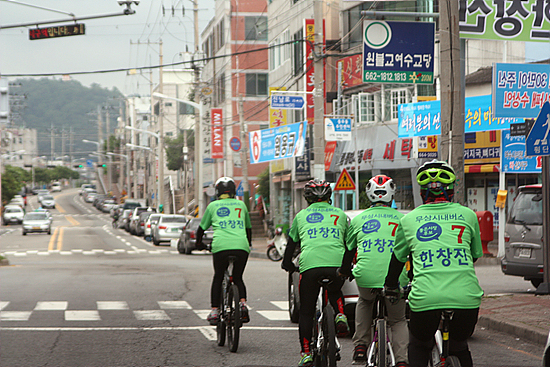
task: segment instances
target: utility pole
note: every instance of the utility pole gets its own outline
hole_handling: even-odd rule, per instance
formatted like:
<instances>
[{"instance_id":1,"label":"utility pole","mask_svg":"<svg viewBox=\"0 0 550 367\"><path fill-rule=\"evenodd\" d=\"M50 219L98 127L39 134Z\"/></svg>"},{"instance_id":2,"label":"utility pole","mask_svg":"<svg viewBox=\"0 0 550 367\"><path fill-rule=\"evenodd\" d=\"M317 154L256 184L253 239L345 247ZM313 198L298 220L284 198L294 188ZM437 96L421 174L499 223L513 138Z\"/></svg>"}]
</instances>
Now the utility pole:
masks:
<instances>
[{"instance_id":1,"label":"utility pole","mask_svg":"<svg viewBox=\"0 0 550 367\"><path fill-rule=\"evenodd\" d=\"M195 187L195 202L199 207L199 217L201 217L205 210L203 203L203 189L202 185L203 165L202 158L203 152L201 152L202 142L202 123L201 119L202 117L199 110L195 108L195 147L194 155L196 175L196 179L194 183ZM198 0L193 0L194 22L194 37L195 49L194 56L198 55L199 47L199 36L198 13ZM199 104L201 103L198 91L200 79L199 68L196 62L193 63L195 82L195 103Z\"/></svg>"},{"instance_id":2,"label":"utility pole","mask_svg":"<svg viewBox=\"0 0 550 367\"><path fill-rule=\"evenodd\" d=\"M53 124L51 124L51 125L50 131L51 135L51 153L50 158L52 166L53 164L55 148L55 144L54 129Z\"/></svg>"},{"instance_id":3,"label":"utility pole","mask_svg":"<svg viewBox=\"0 0 550 367\"><path fill-rule=\"evenodd\" d=\"M66 130L63 128L61 132L62 148L61 156L62 158L62 165L64 165L65 155L66 149Z\"/></svg>"},{"instance_id":4,"label":"utility pole","mask_svg":"<svg viewBox=\"0 0 550 367\"><path fill-rule=\"evenodd\" d=\"M442 160L447 160L456 172L456 181L454 187L454 198L456 203L465 204L464 159L463 155L464 149L464 90L461 86L462 75L461 68L459 22L459 7L458 2L450 2L442 1L440 5L440 39L441 49L440 53L441 75L441 148Z\"/></svg>"},{"instance_id":5,"label":"utility pole","mask_svg":"<svg viewBox=\"0 0 550 367\"><path fill-rule=\"evenodd\" d=\"M110 146L110 137L109 133L110 115L109 110L110 106L106 106L105 109L106 117L105 115L106 129L106 152L109 152ZM108 173L109 191L112 191L112 157L109 156L108 163Z\"/></svg>"},{"instance_id":6,"label":"utility pole","mask_svg":"<svg viewBox=\"0 0 550 367\"><path fill-rule=\"evenodd\" d=\"M100 148L103 141L103 124L101 112L101 106L97 105L97 115L98 121L97 119L98 127L98 143L99 141L100 145L98 148L98 152L101 152L102 149ZM102 157L100 154L98 157L98 161L102 163Z\"/></svg>"},{"instance_id":7,"label":"utility pole","mask_svg":"<svg viewBox=\"0 0 550 367\"><path fill-rule=\"evenodd\" d=\"M313 136L314 140L313 149L314 156L313 177L324 180L325 179L324 156L324 149L325 145L324 136L324 107L323 84L324 80L323 75L323 60L322 56L323 52L323 0L314 0L314 45L313 49L314 65L314 117Z\"/></svg>"},{"instance_id":8,"label":"utility pole","mask_svg":"<svg viewBox=\"0 0 550 367\"><path fill-rule=\"evenodd\" d=\"M241 150L242 173L243 177L242 181L243 185L243 200L248 210L250 211L249 193L248 170L248 146L246 137L247 135L247 130L246 125L244 119L244 109L242 96L239 101L239 113L241 136L242 144L243 146Z\"/></svg>"},{"instance_id":9,"label":"utility pole","mask_svg":"<svg viewBox=\"0 0 550 367\"><path fill-rule=\"evenodd\" d=\"M164 108L163 110L164 101L161 99L159 99L159 137L158 156L159 174L158 181L159 179L158 199L158 203L157 208L160 213L160 207L161 203L164 207L164 135L163 118ZM163 44L161 39L159 45L159 61L160 65L159 72L159 93L163 94Z\"/></svg>"}]
</instances>

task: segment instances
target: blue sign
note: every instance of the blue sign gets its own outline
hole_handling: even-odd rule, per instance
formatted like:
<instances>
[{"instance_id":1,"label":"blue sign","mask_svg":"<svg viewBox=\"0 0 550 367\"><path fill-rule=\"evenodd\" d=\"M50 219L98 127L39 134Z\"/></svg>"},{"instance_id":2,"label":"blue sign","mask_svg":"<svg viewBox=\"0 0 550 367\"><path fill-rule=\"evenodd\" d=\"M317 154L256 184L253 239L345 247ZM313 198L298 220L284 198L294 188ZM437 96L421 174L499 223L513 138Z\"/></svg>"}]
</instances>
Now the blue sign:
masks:
<instances>
[{"instance_id":1,"label":"blue sign","mask_svg":"<svg viewBox=\"0 0 550 367\"><path fill-rule=\"evenodd\" d=\"M403 138L418 136L441 135L441 104L439 100L432 101L399 105L398 116L398 137ZM501 130L510 128L510 123L516 123L523 122L523 119L509 118L495 118L492 116L491 95L469 97L465 99L465 133L481 131Z\"/></svg>"},{"instance_id":2,"label":"blue sign","mask_svg":"<svg viewBox=\"0 0 550 367\"><path fill-rule=\"evenodd\" d=\"M307 127L307 120L299 123L284 125L279 127L253 131L249 133L250 158L250 163L258 163L299 156L304 155L305 149L305 143Z\"/></svg>"},{"instance_id":3,"label":"blue sign","mask_svg":"<svg viewBox=\"0 0 550 367\"><path fill-rule=\"evenodd\" d=\"M208 158L203 158L203 163L205 164L210 163L214 163L214 159L212 158L206 157Z\"/></svg>"},{"instance_id":4,"label":"blue sign","mask_svg":"<svg viewBox=\"0 0 550 367\"><path fill-rule=\"evenodd\" d=\"M236 196L240 196L240 197L244 196L244 190L243 186L242 181L241 181L238 186L236 192Z\"/></svg>"},{"instance_id":5,"label":"blue sign","mask_svg":"<svg viewBox=\"0 0 550 367\"><path fill-rule=\"evenodd\" d=\"M509 64L497 63L493 71L493 97L494 117L536 118L545 101L550 101L550 65L546 64Z\"/></svg>"},{"instance_id":6,"label":"blue sign","mask_svg":"<svg viewBox=\"0 0 550 367\"><path fill-rule=\"evenodd\" d=\"M435 23L425 22L406 22L371 20L363 20L363 83L397 83L420 84L433 84Z\"/></svg>"},{"instance_id":7,"label":"blue sign","mask_svg":"<svg viewBox=\"0 0 550 367\"><path fill-rule=\"evenodd\" d=\"M302 109L304 106L305 100L304 102L304 97L300 96L293 96L277 94L273 94L271 97L271 109Z\"/></svg>"},{"instance_id":8,"label":"blue sign","mask_svg":"<svg viewBox=\"0 0 550 367\"><path fill-rule=\"evenodd\" d=\"M89 159L87 161L86 159L86 164L88 168L93 168L93 160Z\"/></svg>"},{"instance_id":9,"label":"blue sign","mask_svg":"<svg viewBox=\"0 0 550 367\"><path fill-rule=\"evenodd\" d=\"M533 126L526 139L526 156L545 156L550 155L550 139L549 135L550 129L550 102L546 101L544 104Z\"/></svg>"},{"instance_id":10,"label":"blue sign","mask_svg":"<svg viewBox=\"0 0 550 367\"><path fill-rule=\"evenodd\" d=\"M232 137L229 142L230 146L233 151L238 152L241 148L241 140L237 137Z\"/></svg>"},{"instance_id":11,"label":"blue sign","mask_svg":"<svg viewBox=\"0 0 550 367\"><path fill-rule=\"evenodd\" d=\"M510 134L510 130L504 130L501 135L503 152L502 153L502 161L503 172L508 173L540 173L542 166L541 167L542 162L539 157L535 157L529 158L525 156L526 149L525 148L525 136L513 136Z\"/></svg>"}]
</instances>

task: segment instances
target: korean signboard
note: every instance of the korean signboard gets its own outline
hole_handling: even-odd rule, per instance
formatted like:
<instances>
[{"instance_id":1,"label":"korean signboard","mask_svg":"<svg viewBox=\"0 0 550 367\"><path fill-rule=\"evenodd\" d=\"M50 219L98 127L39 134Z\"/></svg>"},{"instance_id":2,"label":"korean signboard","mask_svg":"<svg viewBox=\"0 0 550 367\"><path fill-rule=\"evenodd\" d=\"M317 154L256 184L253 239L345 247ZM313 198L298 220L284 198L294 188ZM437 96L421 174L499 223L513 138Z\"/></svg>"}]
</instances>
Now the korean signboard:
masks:
<instances>
[{"instance_id":1,"label":"korean signboard","mask_svg":"<svg viewBox=\"0 0 550 367\"><path fill-rule=\"evenodd\" d=\"M426 136L418 137L418 144L417 153L415 158L423 158L438 159L438 135L432 136Z\"/></svg>"},{"instance_id":2,"label":"korean signboard","mask_svg":"<svg viewBox=\"0 0 550 367\"><path fill-rule=\"evenodd\" d=\"M295 156L295 177L297 181L305 180L311 177L310 168L309 140L309 138L305 138L305 148L302 156Z\"/></svg>"},{"instance_id":3,"label":"korean signboard","mask_svg":"<svg viewBox=\"0 0 550 367\"><path fill-rule=\"evenodd\" d=\"M489 0L460 0L459 5L459 16L460 38L469 38L516 41L538 41L547 43L550 38L550 13L548 1L538 0L503 1Z\"/></svg>"},{"instance_id":4,"label":"korean signboard","mask_svg":"<svg viewBox=\"0 0 550 367\"><path fill-rule=\"evenodd\" d=\"M269 111L270 118L270 122L269 126L272 127L276 127L284 125L286 125L287 121L287 110L285 109L277 109L270 106ZM276 87L270 87L270 95L272 95L276 90L285 91L287 87L274 88Z\"/></svg>"},{"instance_id":5,"label":"korean signboard","mask_svg":"<svg viewBox=\"0 0 550 367\"><path fill-rule=\"evenodd\" d=\"M501 149L500 132L492 130L492 131L465 133L464 154L464 164L470 165L471 164L487 164L494 163L498 164L500 161L500 147Z\"/></svg>"},{"instance_id":6,"label":"korean signboard","mask_svg":"<svg viewBox=\"0 0 550 367\"><path fill-rule=\"evenodd\" d=\"M212 108L211 111L212 135L212 158L217 159L224 159L223 150L223 110L219 108Z\"/></svg>"},{"instance_id":7,"label":"korean signboard","mask_svg":"<svg viewBox=\"0 0 550 367\"><path fill-rule=\"evenodd\" d=\"M258 163L300 156L304 155L305 150L306 126L306 121L298 123L290 124L276 128L271 128L249 132L250 159L251 163Z\"/></svg>"},{"instance_id":8,"label":"korean signboard","mask_svg":"<svg viewBox=\"0 0 550 367\"><path fill-rule=\"evenodd\" d=\"M550 101L550 65L546 64L512 64L496 63L493 68L492 89L494 116L499 117L534 118L537 117L545 101Z\"/></svg>"},{"instance_id":9,"label":"korean signboard","mask_svg":"<svg viewBox=\"0 0 550 367\"><path fill-rule=\"evenodd\" d=\"M525 140L525 136L511 136L509 129L502 131L502 141L503 153L502 160L503 172L510 173L540 173L542 168L542 160L538 157L526 157Z\"/></svg>"},{"instance_id":10,"label":"korean signboard","mask_svg":"<svg viewBox=\"0 0 550 367\"><path fill-rule=\"evenodd\" d=\"M352 122L350 118L325 118L325 141L351 141L351 130Z\"/></svg>"},{"instance_id":11,"label":"korean signboard","mask_svg":"<svg viewBox=\"0 0 550 367\"><path fill-rule=\"evenodd\" d=\"M399 105L398 126L398 137L407 137L437 135L441 135L441 109L440 100L419 103L403 104ZM482 96L471 97L465 98L465 132L483 131L509 129L510 123L515 123L520 121L514 118L493 118L491 102L491 95Z\"/></svg>"},{"instance_id":12,"label":"korean signboard","mask_svg":"<svg viewBox=\"0 0 550 367\"><path fill-rule=\"evenodd\" d=\"M342 87L344 89L351 88L356 86L362 84L362 55L352 55L354 56L349 56L337 61L337 63L342 65L341 69L341 73Z\"/></svg>"},{"instance_id":13,"label":"korean signboard","mask_svg":"<svg viewBox=\"0 0 550 367\"><path fill-rule=\"evenodd\" d=\"M304 42L305 46L306 64L305 68L306 72L306 91L311 92L314 90L315 85L314 78L313 55L313 50L312 46L315 41L315 25L314 19L305 19L305 39L311 42ZM314 98L312 93L306 94L306 114L307 120L309 124L314 124Z\"/></svg>"},{"instance_id":14,"label":"korean signboard","mask_svg":"<svg viewBox=\"0 0 550 367\"><path fill-rule=\"evenodd\" d=\"M363 20L363 83L399 83L422 84L433 84L435 23L423 22L405 22L370 20Z\"/></svg>"}]
</instances>

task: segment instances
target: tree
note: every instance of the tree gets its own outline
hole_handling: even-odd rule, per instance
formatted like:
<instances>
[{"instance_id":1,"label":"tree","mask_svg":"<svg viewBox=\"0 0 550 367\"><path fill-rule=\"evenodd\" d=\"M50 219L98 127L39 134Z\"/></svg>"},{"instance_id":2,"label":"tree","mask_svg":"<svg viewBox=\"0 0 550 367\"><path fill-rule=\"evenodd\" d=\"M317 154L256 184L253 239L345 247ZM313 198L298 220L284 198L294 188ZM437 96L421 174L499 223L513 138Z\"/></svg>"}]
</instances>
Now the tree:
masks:
<instances>
[{"instance_id":1,"label":"tree","mask_svg":"<svg viewBox=\"0 0 550 367\"><path fill-rule=\"evenodd\" d=\"M52 179L50 175L51 170L39 167L35 167L34 169L35 175L35 182L38 183L48 183L53 180Z\"/></svg>"},{"instance_id":2,"label":"tree","mask_svg":"<svg viewBox=\"0 0 550 367\"><path fill-rule=\"evenodd\" d=\"M29 172L19 167L15 167L10 165L6 165L4 172L2 175L1 185L2 187L2 203L7 203L19 192L26 182L30 180L31 176Z\"/></svg>"},{"instance_id":3,"label":"tree","mask_svg":"<svg viewBox=\"0 0 550 367\"><path fill-rule=\"evenodd\" d=\"M183 146L183 134L178 134L176 138L165 137L165 146L167 166L169 170L177 171L182 168L183 164L183 154L182 150ZM193 136L188 132L187 140L187 144L189 151L192 151L194 142Z\"/></svg>"},{"instance_id":4,"label":"tree","mask_svg":"<svg viewBox=\"0 0 550 367\"><path fill-rule=\"evenodd\" d=\"M257 192L262 196L264 201L267 204L265 205L269 204L270 192L270 188L269 183L270 185L269 174L269 167L267 167L263 172L258 175L258 182L259 188L258 186Z\"/></svg>"},{"instance_id":5,"label":"tree","mask_svg":"<svg viewBox=\"0 0 550 367\"><path fill-rule=\"evenodd\" d=\"M79 173L67 167L63 166L57 166L51 170L50 176L51 180L70 179L78 179L79 177Z\"/></svg>"}]
</instances>

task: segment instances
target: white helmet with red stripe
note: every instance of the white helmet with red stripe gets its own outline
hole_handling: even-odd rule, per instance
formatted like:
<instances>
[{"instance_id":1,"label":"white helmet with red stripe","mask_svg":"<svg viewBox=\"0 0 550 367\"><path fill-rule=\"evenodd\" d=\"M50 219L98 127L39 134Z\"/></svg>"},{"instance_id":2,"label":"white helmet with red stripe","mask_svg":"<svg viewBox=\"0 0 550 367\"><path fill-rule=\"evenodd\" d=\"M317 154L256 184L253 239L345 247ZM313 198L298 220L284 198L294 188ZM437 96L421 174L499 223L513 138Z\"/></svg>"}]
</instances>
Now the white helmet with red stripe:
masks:
<instances>
[{"instance_id":1,"label":"white helmet with red stripe","mask_svg":"<svg viewBox=\"0 0 550 367\"><path fill-rule=\"evenodd\" d=\"M388 204L392 202L396 190L396 186L392 179L385 175L378 175L371 178L368 182L366 186L366 193L369 200L373 203L383 202Z\"/></svg>"}]
</instances>

